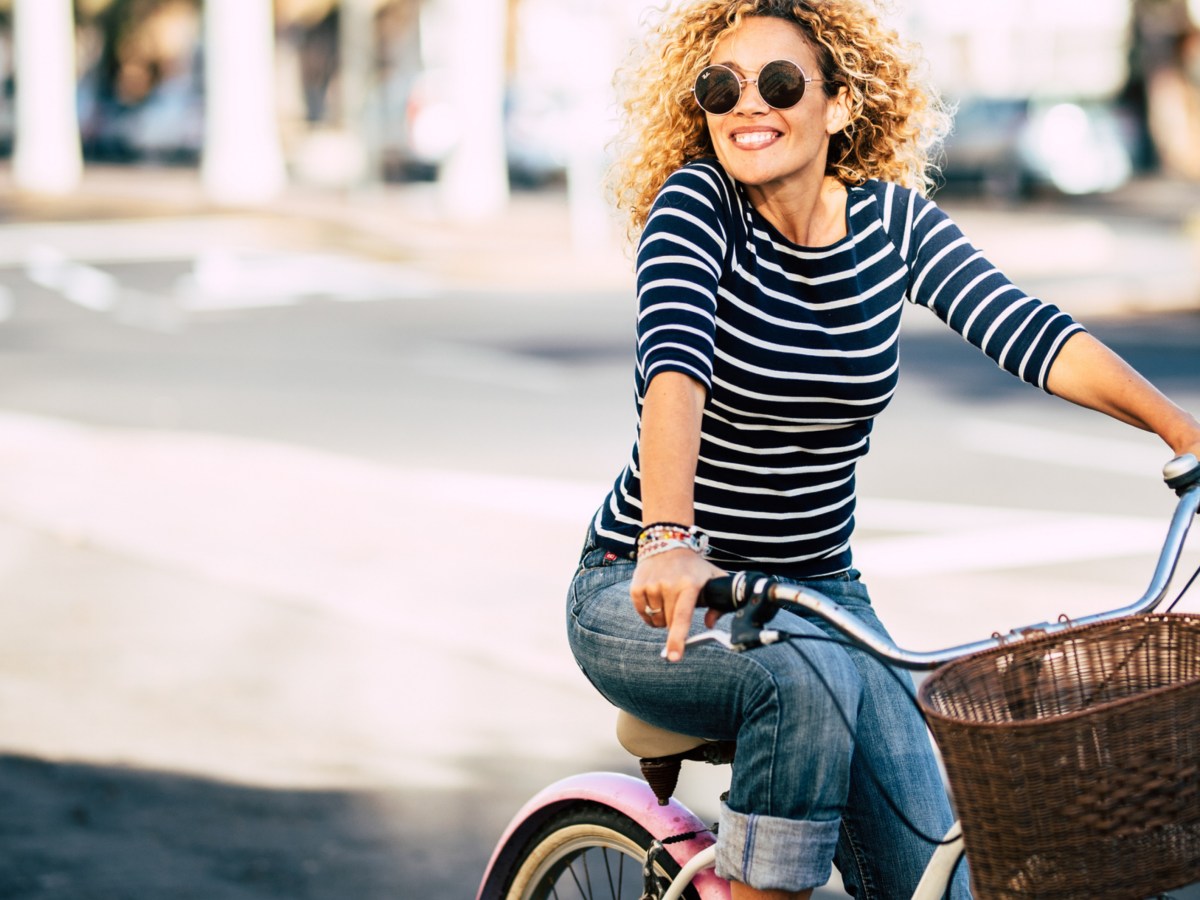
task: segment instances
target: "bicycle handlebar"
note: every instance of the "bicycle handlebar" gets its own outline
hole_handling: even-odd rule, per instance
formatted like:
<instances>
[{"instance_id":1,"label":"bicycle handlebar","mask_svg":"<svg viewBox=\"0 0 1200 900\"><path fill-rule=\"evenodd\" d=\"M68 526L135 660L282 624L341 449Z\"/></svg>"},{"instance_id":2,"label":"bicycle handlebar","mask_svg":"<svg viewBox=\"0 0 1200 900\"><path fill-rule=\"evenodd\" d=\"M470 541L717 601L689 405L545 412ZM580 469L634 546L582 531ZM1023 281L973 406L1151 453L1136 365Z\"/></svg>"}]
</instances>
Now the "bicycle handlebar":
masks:
<instances>
[{"instance_id":1,"label":"bicycle handlebar","mask_svg":"<svg viewBox=\"0 0 1200 900\"><path fill-rule=\"evenodd\" d=\"M889 661L907 669L931 669L961 657L1040 634L1052 634L1069 628L1153 611L1162 601L1170 584L1193 518L1200 512L1200 462L1193 454L1185 454L1170 461L1163 469L1164 481L1180 496L1149 586L1141 598L1127 607L1099 613L1075 620L1031 625L978 641L931 652L907 651L868 628L856 617L819 592L759 573L741 572L709 581L701 593L699 605L735 614L731 633L710 631L690 638L688 644L714 640L737 650L781 640L782 634L762 627L774 616L778 603L796 604L821 617L860 646Z\"/></svg>"}]
</instances>

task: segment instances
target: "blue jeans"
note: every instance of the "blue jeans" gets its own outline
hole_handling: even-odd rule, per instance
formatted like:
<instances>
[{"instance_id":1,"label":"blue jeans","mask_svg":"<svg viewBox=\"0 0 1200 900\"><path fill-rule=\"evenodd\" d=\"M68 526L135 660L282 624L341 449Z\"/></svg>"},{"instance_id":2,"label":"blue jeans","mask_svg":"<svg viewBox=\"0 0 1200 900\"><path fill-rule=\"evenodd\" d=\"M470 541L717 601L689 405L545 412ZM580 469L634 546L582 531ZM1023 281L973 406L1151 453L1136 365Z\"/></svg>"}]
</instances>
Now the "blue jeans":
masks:
<instances>
[{"instance_id":1,"label":"blue jeans","mask_svg":"<svg viewBox=\"0 0 1200 900\"><path fill-rule=\"evenodd\" d=\"M868 653L821 640L791 641L736 654L712 643L689 648L681 662L669 665L660 656L666 632L648 627L634 611L629 592L635 563L588 546L568 597L568 639L582 671L609 702L659 727L701 737L738 742L730 790L722 809L718 838L718 875L758 888L799 891L825 884L835 863L849 892L858 898L905 898L910 897L934 848L911 832L879 794L885 791L924 834L941 839L953 820L925 726L914 706L911 677L901 672L903 687ZM857 571L808 583L883 633ZM777 612L771 627L821 638L834 630L797 609ZM969 898L964 864L956 876L951 898ZM703 629L702 613L696 614L692 633ZM813 673L819 669L833 694Z\"/></svg>"}]
</instances>

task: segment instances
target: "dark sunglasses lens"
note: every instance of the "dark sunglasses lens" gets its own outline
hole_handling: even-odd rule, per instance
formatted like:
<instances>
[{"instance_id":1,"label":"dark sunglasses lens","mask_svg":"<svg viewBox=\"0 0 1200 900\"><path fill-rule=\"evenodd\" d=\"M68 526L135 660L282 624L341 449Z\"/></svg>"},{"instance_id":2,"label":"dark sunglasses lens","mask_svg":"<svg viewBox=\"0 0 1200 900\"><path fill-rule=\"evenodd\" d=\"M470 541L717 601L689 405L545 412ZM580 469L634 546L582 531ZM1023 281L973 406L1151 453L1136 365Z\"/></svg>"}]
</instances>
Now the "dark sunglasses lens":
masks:
<instances>
[{"instance_id":1,"label":"dark sunglasses lens","mask_svg":"<svg viewBox=\"0 0 1200 900\"><path fill-rule=\"evenodd\" d=\"M732 71L722 66L710 66L702 71L697 79L694 90L697 101L703 110L711 114L720 115L728 113L734 109L740 96L740 83Z\"/></svg>"},{"instance_id":2,"label":"dark sunglasses lens","mask_svg":"<svg viewBox=\"0 0 1200 900\"><path fill-rule=\"evenodd\" d=\"M806 85L804 73L796 64L785 60L776 60L763 67L758 76L758 88L760 95L766 103L777 109L788 109L799 103L804 94Z\"/></svg>"}]
</instances>

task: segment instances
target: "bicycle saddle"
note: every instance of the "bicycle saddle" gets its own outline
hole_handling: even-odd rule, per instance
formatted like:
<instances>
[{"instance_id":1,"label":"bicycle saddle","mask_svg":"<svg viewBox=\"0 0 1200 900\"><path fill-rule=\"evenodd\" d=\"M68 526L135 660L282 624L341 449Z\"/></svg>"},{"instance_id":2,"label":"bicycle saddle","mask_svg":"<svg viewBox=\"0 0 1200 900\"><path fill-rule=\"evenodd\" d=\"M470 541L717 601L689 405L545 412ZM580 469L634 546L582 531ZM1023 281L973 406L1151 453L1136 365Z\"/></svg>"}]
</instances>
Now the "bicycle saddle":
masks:
<instances>
[{"instance_id":1,"label":"bicycle saddle","mask_svg":"<svg viewBox=\"0 0 1200 900\"><path fill-rule=\"evenodd\" d=\"M734 742L716 741L681 734L654 726L620 709L617 719L617 737L622 747L639 759L640 770L662 806L667 804L677 784L682 762L687 759L717 764L730 763L733 758L735 747Z\"/></svg>"},{"instance_id":2,"label":"bicycle saddle","mask_svg":"<svg viewBox=\"0 0 1200 900\"><path fill-rule=\"evenodd\" d=\"M616 729L618 741L629 753L639 758L656 758L676 755L690 751L709 743L704 739L662 729L648 723L621 709L617 718Z\"/></svg>"}]
</instances>

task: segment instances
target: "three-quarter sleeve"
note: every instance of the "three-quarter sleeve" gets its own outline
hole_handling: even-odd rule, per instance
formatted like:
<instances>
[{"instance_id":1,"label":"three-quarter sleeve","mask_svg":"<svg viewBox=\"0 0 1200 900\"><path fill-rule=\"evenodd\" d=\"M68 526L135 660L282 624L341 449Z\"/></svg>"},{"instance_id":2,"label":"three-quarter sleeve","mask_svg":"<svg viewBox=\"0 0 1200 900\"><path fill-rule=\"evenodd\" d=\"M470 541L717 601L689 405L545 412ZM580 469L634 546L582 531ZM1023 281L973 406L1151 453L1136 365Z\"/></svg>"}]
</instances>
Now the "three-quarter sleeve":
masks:
<instances>
[{"instance_id":1,"label":"three-quarter sleeve","mask_svg":"<svg viewBox=\"0 0 1200 900\"><path fill-rule=\"evenodd\" d=\"M673 174L659 193L640 240L637 259L637 355L639 379L643 391L655 375L665 371L683 372L711 390L713 366L717 288L727 249L727 230L718 211L729 206L720 200L724 186L705 165L692 165Z\"/></svg>"},{"instance_id":2,"label":"three-quarter sleeve","mask_svg":"<svg viewBox=\"0 0 1200 900\"><path fill-rule=\"evenodd\" d=\"M1004 369L1024 381L1045 390L1048 371L1067 337L1084 329L1072 317L1055 306L1030 296L1015 285L976 248L948 215L933 202L911 193L905 211L908 222L904 251L909 270L908 299L933 311L939 318Z\"/></svg>"}]
</instances>

